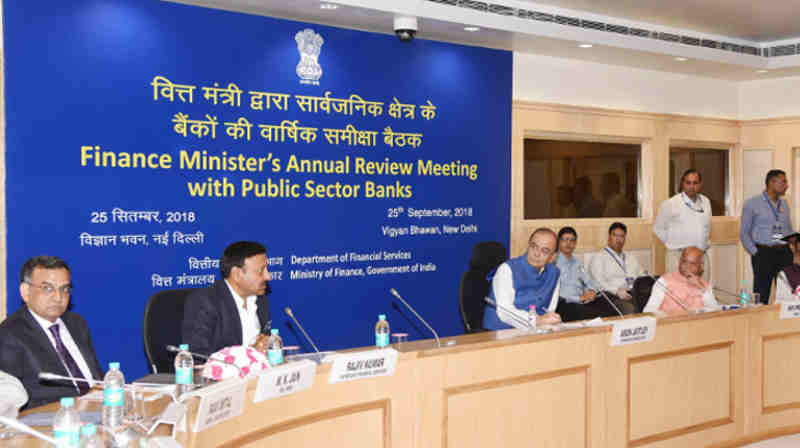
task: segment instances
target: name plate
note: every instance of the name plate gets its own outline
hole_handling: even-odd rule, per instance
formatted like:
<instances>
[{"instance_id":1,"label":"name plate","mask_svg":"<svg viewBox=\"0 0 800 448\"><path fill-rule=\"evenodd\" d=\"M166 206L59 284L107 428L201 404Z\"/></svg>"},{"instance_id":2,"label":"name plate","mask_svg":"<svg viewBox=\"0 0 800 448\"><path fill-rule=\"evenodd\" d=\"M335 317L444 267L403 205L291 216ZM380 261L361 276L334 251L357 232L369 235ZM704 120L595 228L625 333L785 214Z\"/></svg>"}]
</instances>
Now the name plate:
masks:
<instances>
[{"instance_id":1,"label":"name plate","mask_svg":"<svg viewBox=\"0 0 800 448\"><path fill-rule=\"evenodd\" d=\"M612 346L618 346L651 341L655 335L656 325L656 318L649 316L626 319L614 322L610 344Z\"/></svg>"},{"instance_id":2,"label":"name plate","mask_svg":"<svg viewBox=\"0 0 800 448\"><path fill-rule=\"evenodd\" d=\"M246 388L248 383L248 379L235 379L231 379L209 386L192 394L201 398L194 427L194 432L201 432L229 419L239 416L243 412Z\"/></svg>"},{"instance_id":3,"label":"name plate","mask_svg":"<svg viewBox=\"0 0 800 448\"><path fill-rule=\"evenodd\" d=\"M390 376L394 374L399 352L392 348L386 348L349 354L340 354L335 357L329 378L330 384L383 376Z\"/></svg>"},{"instance_id":4,"label":"name plate","mask_svg":"<svg viewBox=\"0 0 800 448\"><path fill-rule=\"evenodd\" d=\"M308 360L302 360L267 370L259 374L257 389L253 399L254 404L265 400L278 397L292 394L304 390L309 389L313 384L317 366L315 362Z\"/></svg>"},{"instance_id":5,"label":"name plate","mask_svg":"<svg viewBox=\"0 0 800 448\"><path fill-rule=\"evenodd\" d=\"M796 301L792 302L781 302L781 308L779 318L782 319L787 319L800 318L800 301Z\"/></svg>"}]
</instances>

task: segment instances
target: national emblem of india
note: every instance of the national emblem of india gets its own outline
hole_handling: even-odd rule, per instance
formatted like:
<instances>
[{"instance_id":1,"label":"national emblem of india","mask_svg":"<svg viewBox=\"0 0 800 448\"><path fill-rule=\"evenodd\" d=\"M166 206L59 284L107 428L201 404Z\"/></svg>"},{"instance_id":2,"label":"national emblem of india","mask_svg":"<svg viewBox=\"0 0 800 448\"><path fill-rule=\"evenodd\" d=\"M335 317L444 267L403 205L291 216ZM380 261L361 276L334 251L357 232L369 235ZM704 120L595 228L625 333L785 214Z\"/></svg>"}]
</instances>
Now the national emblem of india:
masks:
<instances>
[{"instance_id":1,"label":"national emblem of india","mask_svg":"<svg viewBox=\"0 0 800 448\"><path fill-rule=\"evenodd\" d=\"M295 34L295 39L297 43L300 56L300 60L296 68L296 72L299 78L301 84L309 84L318 85L322 74L322 69L318 62L318 58L324 41L322 37L311 29L306 29Z\"/></svg>"}]
</instances>

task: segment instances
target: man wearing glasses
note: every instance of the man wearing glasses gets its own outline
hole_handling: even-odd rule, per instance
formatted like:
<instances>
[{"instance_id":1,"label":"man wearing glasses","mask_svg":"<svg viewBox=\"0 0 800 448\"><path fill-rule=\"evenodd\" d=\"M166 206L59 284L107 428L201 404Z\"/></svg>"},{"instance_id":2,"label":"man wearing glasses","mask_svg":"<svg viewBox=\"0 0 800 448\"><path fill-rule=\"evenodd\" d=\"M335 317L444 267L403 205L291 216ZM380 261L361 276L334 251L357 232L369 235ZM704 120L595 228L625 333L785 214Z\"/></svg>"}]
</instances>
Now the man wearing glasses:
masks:
<instances>
[{"instance_id":1,"label":"man wearing glasses","mask_svg":"<svg viewBox=\"0 0 800 448\"><path fill-rule=\"evenodd\" d=\"M530 236L527 252L518 257L509 260L499 266L493 279L490 297L498 306L494 307L488 306L484 314L483 327L490 330L496 330L512 328L527 328L530 307L534 305L537 316L537 325L559 323L562 318L555 312L559 295L559 269L551 263L555 255L556 243L556 235L551 229L539 228Z\"/></svg>"},{"instance_id":2,"label":"man wearing glasses","mask_svg":"<svg viewBox=\"0 0 800 448\"><path fill-rule=\"evenodd\" d=\"M591 275L603 290L607 292L613 302L622 314L630 314L635 312L636 307L633 302L631 292L635 279L644 274L636 257L623 251L627 233L627 228L624 223L614 222L609 229L607 246L597 255L592 258L589 265L589 270Z\"/></svg>"},{"instance_id":3,"label":"man wearing glasses","mask_svg":"<svg viewBox=\"0 0 800 448\"><path fill-rule=\"evenodd\" d=\"M70 269L63 260L52 256L37 256L26 261L22 268L20 278L20 293L25 304L0 324L0 370L7 372L21 381L29 396L25 409L57 401L62 397L84 395L89 389L88 383L79 381L41 382L38 377L39 372L50 372L69 377L102 380L103 374L95 353L86 322L77 314L67 310L72 290Z\"/></svg>"}]
</instances>

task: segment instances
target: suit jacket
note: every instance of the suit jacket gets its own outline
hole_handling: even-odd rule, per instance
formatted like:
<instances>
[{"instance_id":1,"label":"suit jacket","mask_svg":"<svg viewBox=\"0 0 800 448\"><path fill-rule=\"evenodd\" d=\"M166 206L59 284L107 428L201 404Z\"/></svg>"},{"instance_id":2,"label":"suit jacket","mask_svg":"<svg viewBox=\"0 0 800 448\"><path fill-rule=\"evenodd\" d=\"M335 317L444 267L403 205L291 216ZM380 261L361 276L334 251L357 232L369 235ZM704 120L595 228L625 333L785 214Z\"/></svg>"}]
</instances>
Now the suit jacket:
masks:
<instances>
[{"instance_id":1,"label":"suit jacket","mask_svg":"<svg viewBox=\"0 0 800 448\"><path fill-rule=\"evenodd\" d=\"M23 409L59 401L61 397L77 396L78 392L72 383L67 381L51 382L40 382L37 375L43 371L69 376L48 336L31 314L27 307L23 305L13 314L0 324L0 369L18 378L22 383L29 395L29 400ZM61 317L69 332L78 347L94 378L100 381L103 377L103 372L99 365L86 322L78 314L67 311Z\"/></svg>"},{"instance_id":2,"label":"suit jacket","mask_svg":"<svg viewBox=\"0 0 800 448\"><path fill-rule=\"evenodd\" d=\"M187 298L184 308L184 319L182 325L182 342L189 344L190 351L203 354L209 355L225 347L236 345L242 345L242 326L235 300L224 280L218 280L208 288L199 289ZM269 302L266 295L256 297L257 313L262 330L270 319Z\"/></svg>"}]
</instances>

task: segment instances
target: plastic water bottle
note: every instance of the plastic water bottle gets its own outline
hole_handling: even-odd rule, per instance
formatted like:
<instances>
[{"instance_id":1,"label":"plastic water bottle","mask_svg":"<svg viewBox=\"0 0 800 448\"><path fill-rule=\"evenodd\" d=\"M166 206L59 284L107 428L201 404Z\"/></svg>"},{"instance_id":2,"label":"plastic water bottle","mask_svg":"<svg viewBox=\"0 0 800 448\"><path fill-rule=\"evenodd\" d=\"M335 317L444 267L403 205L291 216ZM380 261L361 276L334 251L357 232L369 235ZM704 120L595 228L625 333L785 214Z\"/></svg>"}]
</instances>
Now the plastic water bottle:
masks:
<instances>
[{"instance_id":1,"label":"plastic water bottle","mask_svg":"<svg viewBox=\"0 0 800 448\"><path fill-rule=\"evenodd\" d=\"M535 331L537 326L537 314L535 305L530 305L529 308L528 317L528 321L530 328L531 331Z\"/></svg>"},{"instance_id":2,"label":"plastic water bottle","mask_svg":"<svg viewBox=\"0 0 800 448\"><path fill-rule=\"evenodd\" d=\"M739 302L742 307L747 307L750 299L750 295L747 292L746 287L746 283L743 279L739 294Z\"/></svg>"},{"instance_id":3,"label":"plastic water bottle","mask_svg":"<svg viewBox=\"0 0 800 448\"><path fill-rule=\"evenodd\" d=\"M390 328L388 323L384 314L380 314L379 319L375 326L376 346L381 348L389 346Z\"/></svg>"},{"instance_id":4,"label":"plastic water bottle","mask_svg":"<svg viewBox=\"0 0 800 448\"><path fill-rule=\"evenodd\" d=\"M103 441L101 437L97 433L97 427L93 424L86 424L81 429L81 435L80 448L104 448L105 446Z\"/></svg>"},{"instance_id":5,"label":"plastic water bottle","mask_svg":"<svg viewBox=\"0 0 800 448\"><path fill-rule=\"evenodd\" d=\"M124 388L125 380L124 376L120 370L120 366L118 362L110 362L109 369L104 378L104 402L102 412L102 418L103 426L110 430L114 430L121 426L123 422L124 410Z\"/></svg>"},{"instance_id":6,"label":"plastic water bottle","mask_svg":"<svg viewBox=\"0 0 800 448\"><path fill-rule=\"evenodd\" d=\"M180 350L174 360L176 388L176 397L179 397L190 391L194 388L194 382L193 377L194 365L193 356L188 352L189 348L188 344L181 344L179 347Z\"/></svg>"},{"instance_id":7,"label":"plastic water bottle","mask_svg":"<svg viewBox=\"0 0 800 448\"><path fill-rule=\"evenodd\" d=\"M74 407L74 398L70 397L66 397L60 399L61 409L56 413L53 424L54 436L58 443L57 447L78 447L80 440L80 417L78 412Z\"/></svg>"},{"instance_id":8,"label":"plastic water bottle","mask_svg":"<svg viewBox=\"0 0 800 448\"><path fill-rule=\"evenodd\" d=\"M267 354L269 363L274 366L282 364L284 362L283 349L284 345L283 344L282 339L279 335L279 329L270 329L270 335L268 339Z\"/></svg>"}]
</instances>

